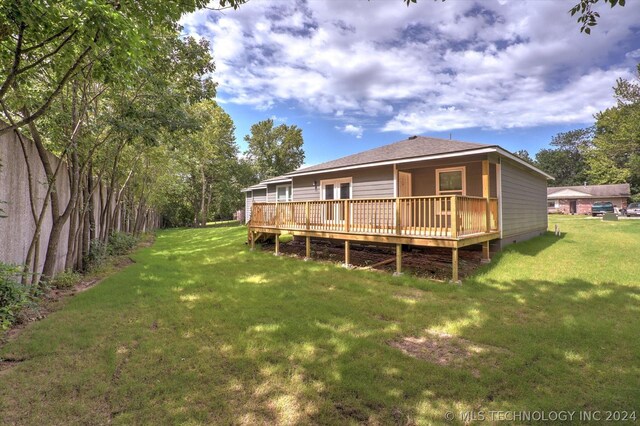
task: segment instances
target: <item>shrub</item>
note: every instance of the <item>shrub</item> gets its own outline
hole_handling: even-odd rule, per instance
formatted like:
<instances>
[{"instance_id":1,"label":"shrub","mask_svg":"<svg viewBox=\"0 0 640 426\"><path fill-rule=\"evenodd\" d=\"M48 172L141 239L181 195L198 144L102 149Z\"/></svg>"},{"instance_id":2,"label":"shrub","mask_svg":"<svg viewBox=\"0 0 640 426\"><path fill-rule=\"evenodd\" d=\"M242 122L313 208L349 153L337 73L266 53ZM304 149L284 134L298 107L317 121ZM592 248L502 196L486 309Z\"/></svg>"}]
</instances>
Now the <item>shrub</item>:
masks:
<instances>
[{"instance_id":1,"label":"shrub","mask_svg":"<svg viewBox=\"0 0 640 426\"><path fill-rule=\"evenodd\" d=\"M97 239L93 239L90 243L89 251L88 252L84 259L84 263L86 271L93 271L103 266L107 258L107 247L104 243Z\"/></svg>"},{"instance_id":2,"label":"shrub","mask_svg":"<svg viewBox=\"0 0 640 426\"><path fill-rule=\"evenodd\" d=\"M59 274L54 277L50 284L52 288L63 289L68 289L73 287L80 281L81 277L77 272L66 271Z\"/></svg>"},{"instance_id":3,"label":"shrub","mask_svg":"<svg viewBox=\"0 0 640 426\"><path fill-rule=\"evenodd\" d=\"M0 330L6 330L16 321L18 312L30 302L29 295L29 288L18 282L18 278L20 275L20 268L17 266L0 263Z\"/></svg>"},{"instance_id":4,"label":"shrub","mask_svg":"<svg viewBox=\"0 0 640 426\"><path fill-rule=\"evenodd\" d=\"M107 253L112 256L122 255L128 253L137 245L138 239L132 235L122 232L113 232L109 237L107 248Z\"/></svg>"}]
</instances>

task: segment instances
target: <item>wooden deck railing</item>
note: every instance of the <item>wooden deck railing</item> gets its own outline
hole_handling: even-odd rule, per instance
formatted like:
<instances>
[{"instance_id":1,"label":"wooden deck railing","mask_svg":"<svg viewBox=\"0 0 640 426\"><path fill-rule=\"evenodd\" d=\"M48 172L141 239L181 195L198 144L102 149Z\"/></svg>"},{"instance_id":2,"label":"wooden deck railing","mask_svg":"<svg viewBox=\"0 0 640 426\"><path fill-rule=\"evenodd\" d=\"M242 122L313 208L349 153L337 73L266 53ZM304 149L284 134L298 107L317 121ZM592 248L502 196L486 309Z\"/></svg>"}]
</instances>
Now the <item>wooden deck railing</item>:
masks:
<instances>
[{"instance_id":1,"label":"wooden deck railing","mask_svg":"<svg viewBox=\"0 0 640 426\"><path fill-rule=\"evenodd\" d=\"M296 230L309 230L366 234L397 235L417 237L436 237L463 238L467 236L497 231L499 228L498 199L454 195L452 196L439 196L309 201L302 201L271 203L253 203L250 226Z\"/></svg>"}]
</instances>

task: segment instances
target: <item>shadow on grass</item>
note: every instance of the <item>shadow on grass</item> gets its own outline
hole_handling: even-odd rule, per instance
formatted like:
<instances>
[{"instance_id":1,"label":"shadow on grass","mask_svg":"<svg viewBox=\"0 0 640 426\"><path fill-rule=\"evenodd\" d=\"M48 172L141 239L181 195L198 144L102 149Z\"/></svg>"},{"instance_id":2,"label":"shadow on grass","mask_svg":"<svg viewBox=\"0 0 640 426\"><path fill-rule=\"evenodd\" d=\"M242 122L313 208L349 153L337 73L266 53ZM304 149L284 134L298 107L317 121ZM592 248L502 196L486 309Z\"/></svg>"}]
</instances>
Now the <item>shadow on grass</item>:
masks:
<instances>
[{"instance_id":1,"label":"shadow on grass","mask_svg":"<svg viewBox=\"0 0 640 426\"><path fill-rule=\"evenodd\" d=\"M566 233L561 233L560 236L555 236L553 231L548 231L539 236L523 242L511 244L504 249L503 252L516 252L526 256L536 256L540 253L548 249L565 238Z\"/></svg>"}]
</instances>

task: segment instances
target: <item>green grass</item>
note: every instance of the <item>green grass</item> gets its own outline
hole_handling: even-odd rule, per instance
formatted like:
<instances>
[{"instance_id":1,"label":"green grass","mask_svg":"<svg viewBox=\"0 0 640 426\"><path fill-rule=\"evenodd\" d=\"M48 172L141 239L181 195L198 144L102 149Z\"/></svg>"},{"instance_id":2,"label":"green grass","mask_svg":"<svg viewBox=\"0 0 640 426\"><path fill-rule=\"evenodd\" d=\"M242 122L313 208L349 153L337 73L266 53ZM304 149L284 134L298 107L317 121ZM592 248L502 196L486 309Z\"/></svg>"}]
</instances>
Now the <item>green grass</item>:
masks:
<instances>
[{"instance_id":1,"label":"green grass","mask_svg":"<svg viewBox=\"0 0 640 426\"><path fill-rule=\"evenodd\" d=\"M155 246L134 253L136 263L69 301L64 308L31 326L0 350L0 357L25 359L10 370L0 371L0 417L3 423L36 424L90 423L143 424L280 423L284 424L441 423L447 410L640 410L640 221L609 222L551 217L550 224L560 223L563 238L548 235L508 248L461 286L364 271L348 271L334 265L273 256L263 251L250 252L244 244L246 228L235 226L172 230L159 233ZM406 356L386 343L403 336L423 336L430 330L453 334L477 343L505 349L451 366L442 366Z\"/></svg>"}]
</instances>

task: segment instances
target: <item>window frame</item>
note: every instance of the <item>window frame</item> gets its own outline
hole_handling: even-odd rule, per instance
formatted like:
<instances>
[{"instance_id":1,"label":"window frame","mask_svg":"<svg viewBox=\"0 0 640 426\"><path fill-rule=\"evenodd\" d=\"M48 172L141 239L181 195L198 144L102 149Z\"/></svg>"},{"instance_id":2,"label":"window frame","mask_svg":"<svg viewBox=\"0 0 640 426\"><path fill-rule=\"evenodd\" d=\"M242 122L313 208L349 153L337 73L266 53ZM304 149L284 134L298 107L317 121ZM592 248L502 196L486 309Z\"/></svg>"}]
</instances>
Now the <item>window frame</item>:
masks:
<instances>
[{"instance_id":1,"label":"window frame","mask_svg":"<svg viewBox=\"0 0 640 426\"><path fill-rule=\"evenodd\" d=\"M291 202L292 200L292 185L290 184L279 184L281 185L276 185L275 197L275 201L278 202ZM284 187L285 189L286 187L286 200L284 201L279 200L279 189Z\"/></svg>"},{"instance_id":2,"label":"window frame","mask_svg":"<svg viewBox=\"0 0 640 426\"><path fill-rule=\"evenodd\" d=\"M435 170L436 178L436 195L459 195L466 196L466 166L460 166L456 167L439 168ZM440 191L440 173L445 172L454 172L457 171L461 172L461 182L462 186L461 190L448 190Z\"/></svg>"},{"instance_id":3,"label":"window frame","mask_svg":"<svg viewBox=\"0 0 640 426\"><path fill-rule=\"evenodd\" d=\"M345 183L350 183L349 190L349 199L353 199L353 186L352 177L343 177L345 178L325 179L320 181L321 199L326 200L325 186L333 184L334 186L334 197L335 197L336 189L337 187L339 193L340 188L340 184ZM341 198L334 198L333 200L338 200Z\"/></svg>"}]
</instances>

